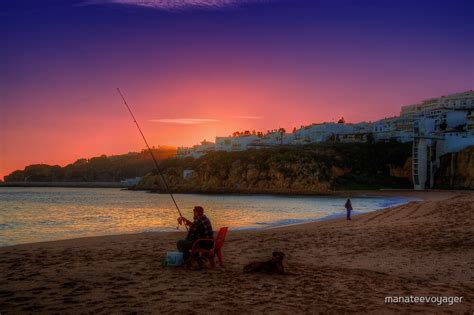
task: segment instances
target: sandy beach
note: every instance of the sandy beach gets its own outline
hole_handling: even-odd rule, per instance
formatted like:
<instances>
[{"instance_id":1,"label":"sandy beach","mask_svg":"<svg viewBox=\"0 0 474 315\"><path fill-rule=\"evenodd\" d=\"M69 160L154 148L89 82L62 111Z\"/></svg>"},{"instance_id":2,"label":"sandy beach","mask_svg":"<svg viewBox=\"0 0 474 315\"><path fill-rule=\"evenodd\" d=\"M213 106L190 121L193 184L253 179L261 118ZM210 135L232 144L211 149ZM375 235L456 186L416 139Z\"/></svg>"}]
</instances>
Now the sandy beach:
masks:
<instances>
[{"instance_id":1,"label":"sandy beach","mask_svg":"<svg viewBox=\"0 0 474 315\"><path fill-rule=\"evenodd\" d=\"M471 314L474 310L474 192L436 191L422 192L402 191L341 192L350 195L358 194L402 196L415 196L424 200L357 216L351 221L340 219L255 231L230 231L224 249L225 267L193 271L178 267L165 267L160 264L166 252L174 250L176 241L184 237L184 233L148 233L75 239L22 245L0 248L0 313L104 313L115 312L162 313L346 313L436 313ZM284 252L287 275L243 274L242 269L247 262L268 260L275 250ZM398 304L385 302L386 296L462 296L462 302L451 305L431 303Z\"/></svg>"}]
</instances>

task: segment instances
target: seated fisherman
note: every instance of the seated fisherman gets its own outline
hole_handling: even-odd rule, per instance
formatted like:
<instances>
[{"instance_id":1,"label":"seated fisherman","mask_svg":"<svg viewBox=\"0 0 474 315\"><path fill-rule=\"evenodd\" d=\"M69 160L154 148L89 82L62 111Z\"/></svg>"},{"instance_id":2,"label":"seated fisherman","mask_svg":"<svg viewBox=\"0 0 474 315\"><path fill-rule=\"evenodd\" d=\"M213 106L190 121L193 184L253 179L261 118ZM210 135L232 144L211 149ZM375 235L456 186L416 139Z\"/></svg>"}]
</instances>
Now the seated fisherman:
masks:
<instances>
[{"instance_id":1,"label":"seated fisherman","mask_svg":"<svg viewBox=\"0 0 474 315\"><path fill-rule=\"evenodd\" d=\"M183 252L183 259L186 261L189 257L189 251L192 249L194 241L198 239L208 238L213 239L213 233L212 226L210 221L204 213L203 207L199 206L195 206L193 210L193 222L183 217L178 217L178 224L184 224L189 227L189 231L185 240L179 240L177 243L177 247L180 252ZM199 247L204 248L212 248L214 242L210 241L204 241L198 243Z\"/></svg>"}]
</instances>

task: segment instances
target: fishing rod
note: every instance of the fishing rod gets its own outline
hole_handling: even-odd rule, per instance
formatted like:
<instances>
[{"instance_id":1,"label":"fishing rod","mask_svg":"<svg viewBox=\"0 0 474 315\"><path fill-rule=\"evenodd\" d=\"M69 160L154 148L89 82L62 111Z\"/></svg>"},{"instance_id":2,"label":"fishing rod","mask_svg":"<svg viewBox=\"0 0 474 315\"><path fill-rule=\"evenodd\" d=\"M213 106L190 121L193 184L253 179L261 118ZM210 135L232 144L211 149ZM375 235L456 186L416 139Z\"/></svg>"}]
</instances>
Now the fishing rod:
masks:
<instances>
[{"instance_id":1,"label":"fishing rod","mask_svg":"<svg viewBox=\"0 0 474 315\"><path fill-rule=\"evenodd\" d=\"M165 186L167 192L170 196L178 212L180 217L182 220L182 222L185 222L184 218L173 195L170 190L168 185L162 173L159 168L158 163L145 137L130 107L124 97L119 88L117 88L117 90L121 97L124 103L132 117L150 153L155 165L157 172ZM188 230L188 228L186 224L183 225L187 228L185 229Z\"/></svg>"}]
</instances>

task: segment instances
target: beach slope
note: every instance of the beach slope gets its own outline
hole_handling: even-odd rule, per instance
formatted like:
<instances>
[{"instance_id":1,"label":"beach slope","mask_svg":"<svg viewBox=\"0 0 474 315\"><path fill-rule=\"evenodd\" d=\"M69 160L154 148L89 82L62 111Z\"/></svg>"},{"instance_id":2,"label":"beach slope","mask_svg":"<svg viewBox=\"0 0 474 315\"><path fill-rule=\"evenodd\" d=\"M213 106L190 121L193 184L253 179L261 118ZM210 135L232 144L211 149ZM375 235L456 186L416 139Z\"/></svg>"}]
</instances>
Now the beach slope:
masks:
<instances>
[{"instance_id":1,"label":"beach slope","mask_svg":"<svg viewBox=\"0 0 474 315\"><path fill-rule=\"evenodd\" d=\"M191 271L181 268L160 266L164 253L175 248L176 240L185 235L178 233L149 233L88 238L13 246L0 249L0 312L68 313L87 312L191 313L218 312L238 313L242 312L315 313L321 312L396 313L402 312L455 313L472 313L474 309L474 192L456 192L396 207L354 217L352 221L340 219L259 231L230 231L224 250L225 267L211 270ZM242 267L249 261L269 259L274 250L284 251L287 275L278 276L242 273ZM462 302L453 304L419 303L406 304L384 303L387 296L462 296Z\"/></svg>"}]
</instances>

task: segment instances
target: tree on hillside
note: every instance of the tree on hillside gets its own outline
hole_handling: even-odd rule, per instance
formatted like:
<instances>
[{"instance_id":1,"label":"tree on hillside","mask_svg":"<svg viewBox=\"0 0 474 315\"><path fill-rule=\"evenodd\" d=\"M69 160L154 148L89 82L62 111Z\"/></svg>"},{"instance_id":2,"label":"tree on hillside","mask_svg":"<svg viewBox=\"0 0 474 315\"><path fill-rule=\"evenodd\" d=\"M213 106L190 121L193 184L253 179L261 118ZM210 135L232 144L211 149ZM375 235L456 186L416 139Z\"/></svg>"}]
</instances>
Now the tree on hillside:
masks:
<instances>
[{"instance_id":1,"label":"tree on hillside","mask_svg":"<svg viewBox=\"0 0 474 315\"><path fill-rule=\"evenodd\" d=\"M149 151L143 149L140 153L134 152L121 155L109 156L104 155L88 159L82 158L77 160L73 163L69 164L64 167L41 164L27 166L24 170L17 170L4 177L6 182L33 181L45 181L49 182L54 181L80 182L87 181L118 181L130 178L143 176L153 170L154 164ZM176 149L168 147L162 147L152 150L155 157L159 161L176 156Z\"/></svg>"}]
</instances>

